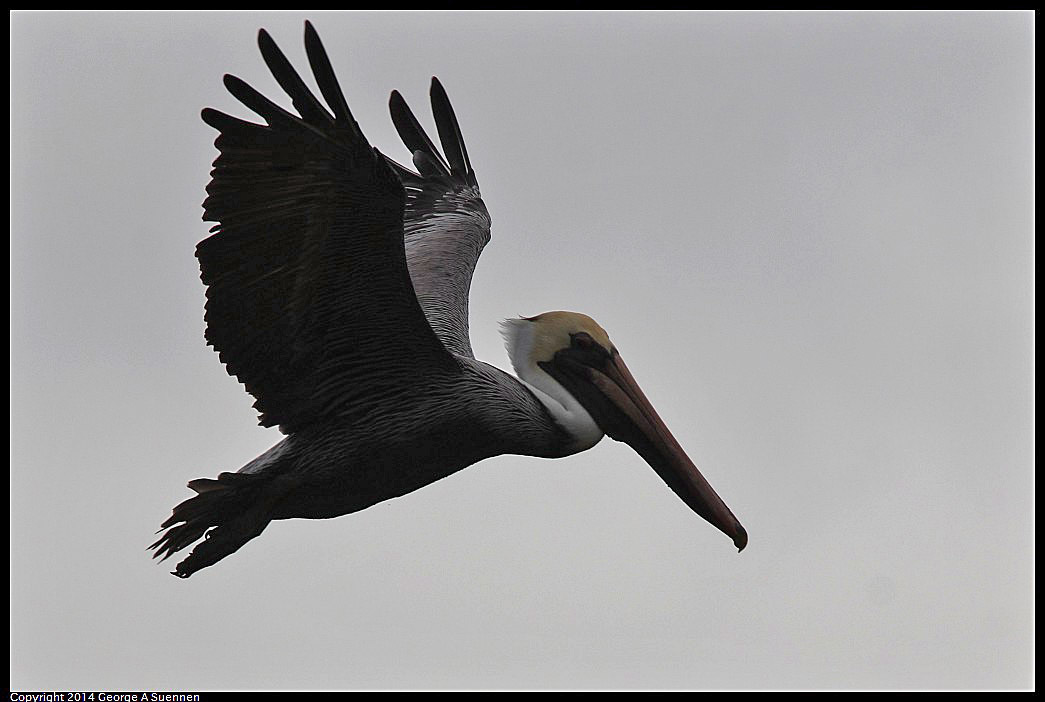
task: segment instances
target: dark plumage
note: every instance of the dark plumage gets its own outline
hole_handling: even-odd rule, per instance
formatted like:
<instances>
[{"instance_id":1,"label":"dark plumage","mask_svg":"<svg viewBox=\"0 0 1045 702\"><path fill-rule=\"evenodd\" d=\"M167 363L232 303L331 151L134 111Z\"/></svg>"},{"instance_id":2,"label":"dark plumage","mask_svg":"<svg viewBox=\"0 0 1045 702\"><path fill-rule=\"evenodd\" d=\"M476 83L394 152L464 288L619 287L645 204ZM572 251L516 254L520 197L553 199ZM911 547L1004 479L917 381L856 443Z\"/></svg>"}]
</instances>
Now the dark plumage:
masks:
<instances>
[{"instance_id":1,"label":"dark plumage","mask_svg":"<svg viewBox=\"0 0 1045 702\"><path fill-rule=\"evenodd\" d=\"M234 76L224 76L227 89L266 122L258 125L207 108L201 118L218 131L218 151L204 203L204 220L218 223L195 249L207 291L206 338L228 370L254 395L262 426L278 426L288 437L238 471L189 482L196 495L176 506L151 549L164 559L202 539L173 573L184 578L237 550L274 519L335 517L411 492L485 458L506 453L559 457L591 447L607 432L633 445L684 500L743 548L747 534L675 442L640 390L602 328L584 314L557 312L507 322L506 338L519 379L474 359L468 335L468 293L474 267L490 235L490 220L453 111L442 85L433 77L430 99L443 153L434 145L397 91L390 96L390 112L418 172L391 161L370 146L354 120L316 32L306 22L304 46L325 106L315 97L264 29L257 38L264 60L299 114L283 109Z\"/></svg>"},{"instance_id":2,"label":"dark plumage","mask_svg":"<svg viewBox=\"0 0 1045 702\"><path fill-rule=\"evenodd\" d=\"M555 426L538 402L512 376L472 360L467 327L467 298L472 269L489 235L489 221L446 94L433 78L441 137L453 165L426 176L397 165L369 145L352 117L315 30L306 22L305 45L320 89L333 115L312 94L265 30L258 33L262 56L301 116L287 112L232 75L223 82L232 94L266 120L262 126L207 108L201 118L220 132L215 144L219 150L204 204L204 219L218 223L196 249L207 289L206 337L227 367L256 399L262 426L278 425L289 437L241 471L188 483L199 494L177 506L162 527L168 530L151 548L165 558L211 532L174 573L184 577L218 560L258 534L271 518L334 517L410 491L503 450L494 440L463 447L451 437L490 421L476 415L483 406L506 405L502 430L517 438L530 422L532 435L554 438ZM399 435L389 416L404 420L406 413L423 426L434 442L419 447L416 434ZM393 114L413 120L412 137L422 139L429 159L443 160L396 93Z\"/></svg>"}]
</instances>

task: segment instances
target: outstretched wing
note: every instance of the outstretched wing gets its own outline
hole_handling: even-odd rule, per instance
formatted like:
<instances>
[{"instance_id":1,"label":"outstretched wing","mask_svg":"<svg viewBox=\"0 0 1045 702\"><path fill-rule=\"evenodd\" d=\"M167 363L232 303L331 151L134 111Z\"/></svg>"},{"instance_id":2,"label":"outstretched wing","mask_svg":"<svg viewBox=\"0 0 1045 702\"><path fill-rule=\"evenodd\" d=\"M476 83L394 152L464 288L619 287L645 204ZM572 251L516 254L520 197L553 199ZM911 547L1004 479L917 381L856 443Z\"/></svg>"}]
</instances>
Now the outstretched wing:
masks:
<instances>
[{"instance_id":1,"label":"outstretched wing","mask_svg":"<svg viewBox=\"0 0 1045 702\"><path fill-rule=\"evenodd\" d=\"M390 109L393 121L402 139L411 152L416 172L389 160L406 188L405 243L408 266L414 289L430 325L447 349L456 354L474 358L469 339L468 322L468 297L472 275L480 253L490 237L490 219L469 161L458 123L444 89L437 79L433 78L430 92L433 111L445 158L431 141L399 93L395 90L390 97Z\"/></svg>"},{"instance_id":2,"label":"outstretched wing","mask_svg":"<svg viewBox=\"0 0 1045 702\"><path fill-rule=\"evenodd\" d=\"M235 76L224 77L228 91L265 120L265 126L244 121L209 108L202 111L203 120L221 132L215 143L219 150L204 204L204 219L218 223L196 249L207 291L206 337L226 366L256 398L262 424L291 432L350 407L363 409L411 386L419 377L456 371L458 364L429 327L411 283L405 255L403 224L406 194L393 166L365 140L350 112L317 33L306 21L305 46L319 89L333 114L317 100L264 29L259 32L259 45L266 63L300 115L283 110Z\"/></svg>"}]
</instances>

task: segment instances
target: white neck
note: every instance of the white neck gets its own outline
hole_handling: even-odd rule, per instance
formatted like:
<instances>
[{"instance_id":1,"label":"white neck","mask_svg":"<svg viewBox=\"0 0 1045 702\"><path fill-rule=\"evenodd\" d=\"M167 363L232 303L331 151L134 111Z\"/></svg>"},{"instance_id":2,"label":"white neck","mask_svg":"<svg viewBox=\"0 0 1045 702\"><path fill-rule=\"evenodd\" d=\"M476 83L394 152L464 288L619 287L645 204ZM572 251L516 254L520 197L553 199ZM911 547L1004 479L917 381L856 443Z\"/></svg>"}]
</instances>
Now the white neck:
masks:
<instances>
[{"instance_id":1,"label":"white neck","mask_svg":"<svg viewBox=\"0 0 1045 702\"><path fill-rule=\"evenodd\" d=\"M542 403L558 425L574 439L567 448L570 453L576 453L592 447L605 435L587 411L566 388L550 375L538 366L533 356L534 342L534 324L524 319L511 319L502 323L502 331L510 359L518 377Z\"/></svg>"}]
</instances>

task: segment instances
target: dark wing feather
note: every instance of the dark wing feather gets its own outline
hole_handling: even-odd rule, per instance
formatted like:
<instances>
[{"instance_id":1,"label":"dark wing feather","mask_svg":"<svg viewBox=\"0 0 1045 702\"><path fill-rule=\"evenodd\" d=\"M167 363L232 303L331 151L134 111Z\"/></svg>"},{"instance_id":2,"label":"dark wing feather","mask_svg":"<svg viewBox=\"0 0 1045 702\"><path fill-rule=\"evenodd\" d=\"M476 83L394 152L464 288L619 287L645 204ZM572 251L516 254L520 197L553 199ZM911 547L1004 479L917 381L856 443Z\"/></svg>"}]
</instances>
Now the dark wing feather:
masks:
<instances>
[{"instance_id":1,"label":"dark wing feather","mask_svg":"<svg viewBox=\"0 0 1045 702\"><path fill-rule=\"evenodd\" d=\"M432 108L445 157L439 152L398 92L392 92L389 105L393 121L403 141L411 151L416 173L390 160L406 189L405 236L406 255L413 286L430 325L444 345L455 354L473 357L468 330L468 296L472 275L481 251L490 238L490 217L481 198L475 175L471 168L458 123L445 92L438 80L433 77L431 92Z\"/></svg>"},{"instance_id":2,"label":"dark wing feather","mask_svg":"<svg viewBox=\"0 0 1045 702\"><path fill-rule=\"evenodd\" d=\"M459 126L445 90L439 81L433 77L430 92L433 112L441 142L451 167L451 172L461 174L469 185L477 186L469 161Z\"/></svg>"},{"instance_id":3,"label":"dark wing feather","mask_svg":"<svg viewBox=\"0 0 1045 702\"><path fill-rule=\"evenodd\" d=\"M411 284L405 255L403 222L406 197L402 183L386 159L367 143L351 116L322 47L310 25L306 24L306 46L320 89L333 111L333 117L309 90L264 30L258 42L267 64L300 113L300 117L279 107L239 79L228 75L224 82L232 94L266 120L266 125L250 123L207 108L202 119L220 132L215 144L219 150L204 204L204 219L218 223L196 249L207 291L207 338L228 368L256 398L262 424L291 432L351 407L360 412L411 386L422 376L455 372L457 364L429 327Z\"/></svg>"}]
</instances>

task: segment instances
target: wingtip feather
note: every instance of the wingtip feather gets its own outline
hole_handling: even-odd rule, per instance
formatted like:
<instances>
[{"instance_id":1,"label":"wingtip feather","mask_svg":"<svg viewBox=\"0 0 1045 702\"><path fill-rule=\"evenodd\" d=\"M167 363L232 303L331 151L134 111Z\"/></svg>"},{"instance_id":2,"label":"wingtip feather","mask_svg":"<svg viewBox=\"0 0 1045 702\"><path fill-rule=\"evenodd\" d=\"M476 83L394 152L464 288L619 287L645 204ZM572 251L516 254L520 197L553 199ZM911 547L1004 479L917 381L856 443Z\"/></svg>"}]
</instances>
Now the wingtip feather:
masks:
<instances>
[{"instance_id":1,"label":"wingtip feather","mask_svg":"<svg viewBox=\"0 0 1045 702\"><path fill-rule=\"evenodd\" d=\"M433 112L444 153L454 175L462 178L470 184L475 185L474 175L471 168L463 138L457 119L445 89L437 77L433 76L431 81L430 96Z\"/></svg>"},{"instance_id":2,"label":"wingtip feather","mask_svg":"<svg viewBox=\"0 0 1045 702\"><path fill-rule=\"evenodd\" d=\"M327 53L318 34L310 22L305 20L305 48L314 76L323 96L334 113L335 119L348 125L358 133L357 127L349 109L342 90L334 72Z\"/></svg>"},{"instance_id":3,"label":"wingtip feather","mask_svg":"<svg viewBox=\"0 0 1045 702\"><path fill-rule=\"evenodd\" d=\"M414 115L407 102L397 90L393 90L389 99L389 108L393 123L401 139L411 152L414 164L422 175L450 175L451 170L449 165L429 137ZM422 153L426 164L434 165L435 171L428 173L419 170L417 153Z\"/></svg>"}]
</instances>

